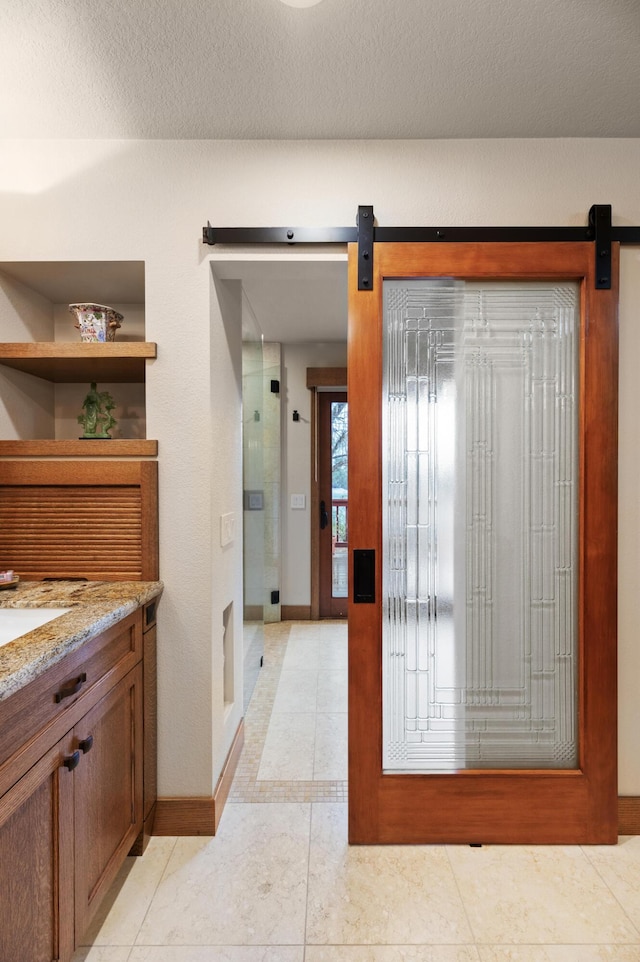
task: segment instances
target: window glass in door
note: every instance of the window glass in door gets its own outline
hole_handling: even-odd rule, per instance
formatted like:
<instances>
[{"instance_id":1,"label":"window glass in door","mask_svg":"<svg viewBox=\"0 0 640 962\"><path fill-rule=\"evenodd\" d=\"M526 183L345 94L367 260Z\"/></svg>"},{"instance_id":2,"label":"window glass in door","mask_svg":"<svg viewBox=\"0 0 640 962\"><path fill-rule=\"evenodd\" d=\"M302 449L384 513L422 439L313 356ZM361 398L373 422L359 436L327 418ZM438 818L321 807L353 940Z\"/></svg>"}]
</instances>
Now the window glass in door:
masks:
<instances>
[{"instance_id":1,"label":"window glass in door","mask_svg":"<svg viewBox=\"0 0 640 962\"><path fill-rule=\"evenodd\" d=\"M349 518L348 485L348 407L346 391L318 392L318 417L319 499L319 611L320 617L346 617L348 608L348 540Z\"/></svg>"},{"instance_id":2,"label":"window glass in door","mask_svg":"<svg viewBox=\"0 0 640 962\"><path fill-rule=\"evenodd\" d=\"M348 595L347 561L348 553L348 478L347 474L348 456L348 403L344 401L331 401L330 417L331 429L331 515L332 537L332 597L346 599Z\"/></svg>"},{"instance_id":3,"label":"window glass in door","mask_svg":"<svg viewBox=\"0 0 640 962\"><path fill-rule=\"evenodd\" d=\"M464 769L565 768L577 765L578 410L579 285L575 282L473 283L433 278L384 282L383 432L391 457L383 460L383 770L401 772L446 772Z\"/></svg>"}]
</instances>

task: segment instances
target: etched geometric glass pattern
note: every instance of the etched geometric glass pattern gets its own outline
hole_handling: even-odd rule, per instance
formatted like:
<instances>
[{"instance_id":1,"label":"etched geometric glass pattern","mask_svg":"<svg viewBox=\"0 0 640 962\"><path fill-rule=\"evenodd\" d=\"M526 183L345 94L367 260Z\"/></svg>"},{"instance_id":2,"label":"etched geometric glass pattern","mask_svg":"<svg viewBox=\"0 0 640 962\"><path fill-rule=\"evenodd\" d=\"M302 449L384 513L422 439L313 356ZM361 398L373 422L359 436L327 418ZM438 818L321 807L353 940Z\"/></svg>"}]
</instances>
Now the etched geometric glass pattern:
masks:
<instances>
[{"instance_id":1,"label":"etched geometric glass pattern","mask_svg":"<svg viewBox=\"0 0 640 962\"><path fill-rule=\"evenodd\" d=\"M574 768L577 764L577 689L578 417L579 287L572 282L460 282L447 279L384 282L383 466L383 769L388 772L448 772L472 769Z\"/></svg>"}]
</instances>

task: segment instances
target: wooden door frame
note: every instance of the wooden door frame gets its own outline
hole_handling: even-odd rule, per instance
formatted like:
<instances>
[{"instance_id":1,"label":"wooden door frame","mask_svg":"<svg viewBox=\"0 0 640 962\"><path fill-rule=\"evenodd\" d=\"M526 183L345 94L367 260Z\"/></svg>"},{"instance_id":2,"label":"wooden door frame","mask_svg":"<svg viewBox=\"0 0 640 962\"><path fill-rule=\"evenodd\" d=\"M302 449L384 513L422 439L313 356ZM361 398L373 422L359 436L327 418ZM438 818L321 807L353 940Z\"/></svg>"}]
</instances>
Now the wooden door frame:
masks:
<instances>
[{"instance_id":1,"label":"wooden door frame","mask_svg":"<svg viewBox=\"0 0 640 962\"><path fill-rule=\"evenodd\" d=\"M592 244L549 243L543 256L540 244L414 244L380 245L371 291L358 291L356 245L349 245L349 356L350 420L353 442L349 484L351 499L360 506L350 523L349 565L357 548L376 550L376 598L382 598L381 529L372 519L379 518L382 499L381 406L371 407L371 396L381 397L382 290L384 277L451 276L451 261L456 260L455 277L474 279L575 279L581 282L580 477L579 604L579 762L575 770L462 772L458 775L399 775L382 773L382 671L380 649L382 616L380 604L356 604L349 598L349 838L352 843L490 842L565 844L614 843L617 838L616 650L617 516L617 323L612 327L608 319L617 317L619 244L612 245L612 290L596 290ZM457 825L453 805L462 789L475 830ZM429 811L443 815L435 832L429 822ZM402 782L410 783L414 798L402 797ZM424 252L429 246L430 268L425 273ZM357 477L351 470L357 461L364 466ZM597 636L597 644L586 646L585 639ZM432 834L425 839L425 822ZM511 794L517 784L517 801Z\"/></svg>"},{"instance_id":2,"label":"wooden door frame","mask_svg":"<svg viewBox=\"0 0 640 962\"><path fill-rule=\"evenodd\" d=\"M331 368L307 368L306 375L307 388L311 391L310 417L311 421L311 449L310 454L311 474L310 497L310 549L311 553L310 564L311 575L310 596L310 620L318 620L320 607L320 553L318 520L320 507L318 461L318 424L318 389L347 390L347 367L333 367Z\"/></svg>"}]
</instances>

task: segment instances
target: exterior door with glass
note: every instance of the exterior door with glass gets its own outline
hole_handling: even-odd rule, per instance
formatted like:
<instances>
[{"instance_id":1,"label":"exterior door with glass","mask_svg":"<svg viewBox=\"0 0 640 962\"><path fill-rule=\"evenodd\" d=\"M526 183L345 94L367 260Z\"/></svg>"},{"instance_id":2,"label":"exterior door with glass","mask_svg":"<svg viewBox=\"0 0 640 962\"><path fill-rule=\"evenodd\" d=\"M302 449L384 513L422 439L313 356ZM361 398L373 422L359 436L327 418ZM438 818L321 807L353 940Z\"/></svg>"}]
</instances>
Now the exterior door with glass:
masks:
<instances>
[{"instance_id":1,"label":"exterior door with glass","mask_svg":"<svg viewBox=\"0 0 640 962\"><path fill-rule=\"evenodd\" d=\"M319 474L319 613L321 618L339 618L347 616L348 605L348 408L346 392L318 392L318 452Z\"/></svg>"},{"instance_id":2,"label":"exterior door with glass","mask_svg":"<svg viewBox=\"0 0 640 962\"><path fill-rule=\"evenodd\" d=\"M594 245L586 243L492 244L376 244L373 290L357 290L357 248L349 252L350 559L352 582L349 610L349 823L352 843L612 843L617 837L616 709L617 249L614 254L613 290L596 290Z\"/></svg>"}]
</instances>

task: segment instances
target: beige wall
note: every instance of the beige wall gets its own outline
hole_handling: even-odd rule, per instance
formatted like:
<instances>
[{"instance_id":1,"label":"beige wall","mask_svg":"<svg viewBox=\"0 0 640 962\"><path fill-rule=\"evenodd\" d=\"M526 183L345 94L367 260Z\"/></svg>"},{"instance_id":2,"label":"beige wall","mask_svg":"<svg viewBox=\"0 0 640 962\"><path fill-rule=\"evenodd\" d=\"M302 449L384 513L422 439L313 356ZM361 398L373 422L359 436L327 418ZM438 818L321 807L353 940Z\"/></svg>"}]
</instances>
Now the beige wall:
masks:
<instances>
[{"instance_id":1,"label":"beige wall","mask_svg":"<svg viewBox=\"0 0 640 962\"><path fill-rule=\"evenodd\" d=\"M0 260L144 260L146 265L146 337L158 343L158 358L150 367L147 385L147 436L159 439L161 572L166 588L160 611L160 791L162 795L203 795L212 791L238 721L239 707L225 714L221 678L222 612L231 599L239 612L242 602L239 536L226 550L219 547L219 514L233 510L241 517L239 331L240 302L227 304L223 319L208 265L214 253L200 244L201 228L208 218L217 225L353 225L358 203L373 203L380 225L583 224L592 203L612 203L617 223L640 224L640 193L637 186L640 140L564 141L347 142L26 142L4 144L0 162L3 216L0 223ZM622 342L620 444L621 483L620 578L620 791L640 795L640 761L636 744L640 718L640 655L636 641L640 567L638 494L640 423L639 333L640 252L624 251L620 318Z\"/></svg>"}]
</instances>

